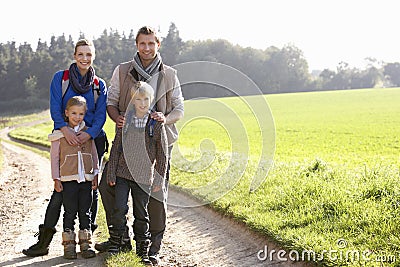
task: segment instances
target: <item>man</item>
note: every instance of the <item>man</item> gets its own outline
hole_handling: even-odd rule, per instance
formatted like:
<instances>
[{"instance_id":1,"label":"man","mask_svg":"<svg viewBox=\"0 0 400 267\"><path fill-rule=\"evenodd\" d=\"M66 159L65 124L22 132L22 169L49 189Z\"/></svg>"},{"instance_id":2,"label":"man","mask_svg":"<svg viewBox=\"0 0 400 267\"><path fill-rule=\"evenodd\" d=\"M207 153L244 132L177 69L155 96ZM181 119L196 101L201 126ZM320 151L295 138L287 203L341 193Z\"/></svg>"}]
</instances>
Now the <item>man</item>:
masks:
<instances>
[{"instance_id":1,"label":"man","mask_svg":"<svg viewBox=\"0 0 400 267\"><path fill-rule=\"evenodd\" d=\"M175 125L176 122L183 117L184 113L183 97L179 81L175 69L163 64L162 59L159 53L161 42L154 29L145 26L140 28L136 36L136 40L137 52L132 60L127 62L122 63L115 68L112 76L107 99L107 112L111 119L116 123L116 127L121 128L125 122L125 112L131 98L131 89L137 81L145 81L153 87L155 94L155 103L151 117L156 120L165 123L168 141L168 155L171 154L172 147L178 136L178 132ZM170 160L169 156L168 162L165 186L163 190L152 193L148 207L150 222L151 244L149 250L149 257L153 264L158 264L158 256L166 225L166 202L169 178ZM106 214L106 218L109 229L110 236L113 236L112 221L112 217L115 198L114 183L109 182L105 179L101 179L99 188ZM100 251L107 251L113 241L111 239L102 243L96 244L95 248ZM131 246L129 237L122 241L128 250Z\"/></svg>"}]
</instances>

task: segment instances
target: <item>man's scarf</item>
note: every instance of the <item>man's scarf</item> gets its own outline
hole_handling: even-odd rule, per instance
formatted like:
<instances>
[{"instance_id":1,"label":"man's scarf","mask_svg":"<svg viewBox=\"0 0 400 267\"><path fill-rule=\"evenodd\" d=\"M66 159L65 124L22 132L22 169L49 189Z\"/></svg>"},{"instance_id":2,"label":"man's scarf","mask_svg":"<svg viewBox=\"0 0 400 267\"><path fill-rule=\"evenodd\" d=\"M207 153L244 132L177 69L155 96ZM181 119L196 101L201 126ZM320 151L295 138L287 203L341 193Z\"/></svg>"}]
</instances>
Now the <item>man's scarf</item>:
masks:
<instances>
[{"instance_id":1,"label":"man's scarf","mask_svg":"<svg viewBox=\"0 0 400 267\"><path fill-rule=\"evenodd\" d=\"M139 57L139 53L137 52L134 56L133 65L138 74L139 81L150 81L148 80L152 78L152 76L158 72L161 64L162 64L162 60L161 55L157 52L156 56L150 65L145 68L143 66Z\"/></svg>"},{"instance_id":2,"label":"man's scarf","mask_svg":"<svg viewBox=\"0 0 400 267\"><path fill-rule=\"evenodd\" d=\"M72 89L78 94L83 94L89 91L93 85L95 73L94 68L90 66L87 73L82 77L80 81L79 80L80 74L77 66L75 62L70 65L69 72L69 79L72 84Z\"/></svg>"}]
</instances>

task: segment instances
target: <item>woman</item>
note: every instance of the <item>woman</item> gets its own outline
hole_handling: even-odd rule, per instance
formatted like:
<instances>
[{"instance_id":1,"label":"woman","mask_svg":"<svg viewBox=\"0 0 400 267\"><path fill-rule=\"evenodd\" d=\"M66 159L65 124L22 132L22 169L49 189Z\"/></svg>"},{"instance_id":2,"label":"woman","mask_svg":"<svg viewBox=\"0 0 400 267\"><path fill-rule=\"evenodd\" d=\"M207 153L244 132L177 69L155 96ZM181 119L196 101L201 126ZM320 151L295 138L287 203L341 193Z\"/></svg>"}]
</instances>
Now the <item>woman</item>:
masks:
<instances>
[{"instance_id":1,"label":"woman","mask_svg":"<svg viewBox=\"0 0 400 267\"><path fill-rule=\"evenodd\" d=\"M60 130L64 136L69 145L76 146L82 144L91 139L93 139L97 148L98 158L100 162L108 144L104 130L102 129L106 119L106 107L107 89L104 80L96 76L92 65L95 58L95 48L92 42L86 39L80 39L75 46L73 57L74 61L70 66L68 70L61 70L56 72L53 77L50 88L50 109L51 117L54 123L54 130ZM25 255L33 257L47 255L49 245L55 232L55 227L59 219L62 205L62 193L54 190L46 210L44 224L39 225L39 233L38 242L29 248L22 251ZM86 99L87 105L87 112L84 119L87 130L76 134L69 128L64 116L67 101L74 96L82 96ZM91 229L92 233L97 227L96 222L98 203L98 193L97 189L93 191L93 199L91 209Z\"/></svg>"}]
</instances>

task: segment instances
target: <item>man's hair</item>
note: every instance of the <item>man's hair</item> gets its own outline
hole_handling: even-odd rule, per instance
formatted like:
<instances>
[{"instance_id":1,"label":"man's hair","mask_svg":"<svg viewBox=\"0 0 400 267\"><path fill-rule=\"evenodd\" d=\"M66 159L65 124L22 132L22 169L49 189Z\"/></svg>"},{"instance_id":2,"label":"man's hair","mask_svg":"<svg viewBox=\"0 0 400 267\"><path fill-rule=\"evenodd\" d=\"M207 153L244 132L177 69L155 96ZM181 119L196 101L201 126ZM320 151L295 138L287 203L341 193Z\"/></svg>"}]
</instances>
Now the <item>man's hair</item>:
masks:
<instances>
[{"instance_id":1,"label":"man's hair","mask_svg":"<svg viewBox=\"0 0 400 267\"><path fill-rule=\"evenodd\" d=\"M140 34L148 35L153 34L154 34L155 38L157 43L160 44L160 40L155 29L149 26L142 26L138 31L136 35L135 42L137 43L138 38Z\"/></svg>"},{"instance_id":2,"label":"man's hair","mask_svg":"<svg viewBox=\"0 0 400 267\"><path fill-rule=\"evenodd\" d=\"M66 106L66 110L73 106L83 106L85 109L85 113L87 110L87 104L86 99L82 96L72 96L67 102Z\"/></svg>"},{"instance_id":3,"label":"man's hair","mask_svg":"<svg viewBox=\"0 0 400 267\"><path fill-rule=\"evenodd\" d=\"M77 50L78 47L81 46L90 46L94 49L92 50L95 51L95 48L93 42L87 39L80 39L76 44L74 50L74 54L76 54Z\"/></svg>"}]
</instances>

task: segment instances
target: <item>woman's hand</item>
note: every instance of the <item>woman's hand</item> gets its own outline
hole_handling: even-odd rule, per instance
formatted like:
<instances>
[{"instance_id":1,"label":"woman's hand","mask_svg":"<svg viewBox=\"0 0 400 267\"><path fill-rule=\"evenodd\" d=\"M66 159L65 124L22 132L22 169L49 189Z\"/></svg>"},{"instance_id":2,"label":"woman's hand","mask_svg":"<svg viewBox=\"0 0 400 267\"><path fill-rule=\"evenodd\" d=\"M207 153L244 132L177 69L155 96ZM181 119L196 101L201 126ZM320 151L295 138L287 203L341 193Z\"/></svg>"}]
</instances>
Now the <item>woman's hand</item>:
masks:
<instances>
[{"instance_id":1,"label":"woman's hand","mask_svg":"<svg viewBox=\"0 0 400 267\"><path fill-rule=\"evenodd\" d=\"M80 145L80 141L79 139L73 130L66 126L65 126L60 129L69 145L74 146Z\"/></svg>"},{"instance_id":2,"label":"woman's hand","mask_svg":"<svg viewBox=\"0 0 400 267\"><path fill-rule=\"evenodd\" d=\"M82 132L78 132L76 135L79 141L79 144L83 144L84 143L91 139L91 136L86 132L80 131Z\"/></svg>"}]
</instances>

